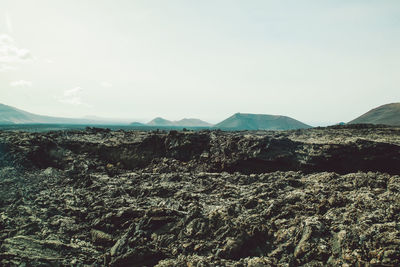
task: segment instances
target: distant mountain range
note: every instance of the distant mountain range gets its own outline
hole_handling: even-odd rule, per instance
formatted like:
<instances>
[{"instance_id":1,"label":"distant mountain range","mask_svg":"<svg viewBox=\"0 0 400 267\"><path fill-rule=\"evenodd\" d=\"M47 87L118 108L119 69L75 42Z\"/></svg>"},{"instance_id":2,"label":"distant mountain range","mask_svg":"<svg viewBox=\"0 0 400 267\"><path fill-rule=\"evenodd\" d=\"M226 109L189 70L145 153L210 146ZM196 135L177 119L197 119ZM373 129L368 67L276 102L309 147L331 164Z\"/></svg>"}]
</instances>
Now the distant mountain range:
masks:
<instances>
[{"instance_id":1,"label":"distant mountain range","mask_svg":"<svg viewBox=\"0 0 400 267\"><path fill-rule=\"evenodd\" d=\"M284 116L269 115L259 114L251 114L238 113L217 124L213 125L207 122L197 119L184 119L177 121L171 121L158 117L144 125L146 126L169 127L205 127L214 129L235 130L284 130L297 129L310 128L312 127L294 119ZM134 125L138 126L138 123L135 122Z\"/></svg>"},{"instance_id":2,"label":"distant mountain range","mask_svg":"<svg viewBox=\"0 0 400 267\"><path fill-rule=\"evenodd\" d=\"M383 124L387 125L400 126L400 103L390 103L392 104L388 104L380 106L371 110L357 118L349 122L349 124L365 123L376 124Z\"/></svg>"},{"instance_id":3,"label":"distant mountain range","mask_svg":"<svg viewBox=\"0 0 400 267\"><path fill-rule=\"evenodd\" d=\"M199 119L191 118L187 118L177 121L171 121L164 119L160 117L157 117L151 121L146 124L146 125L151 126L166 126L185 127L210 127L213 125L209 123Z\"/></svg>"},{"instance_id":4,"label":"distant mountain range","mask_svg":"<svg viewBox=\"0 0 400 267\"><path fill-rule=\"evenodd\" d=\"M134 127L153 128L157 127L164 128L203 128L229 130L281 130L302 129L311 128L311 126L287 116L259 114L237 113L219 123L213 125L200 119L188 118L176 121L172 121L159 117L156 118L147 123L136 122L130 123L120 120L104 119L97 117L73 118L67 118L46 116L30 113L8 105L0 104L0 125L27 124L63 124L86 125L117 125ZM378 107L349 122L349 124L364 123L393 125L400 126L400 103L393 103Z\"/></svg>"},{"instance_id":5,"label":"distant mountain range","mask_svg":"<svg viewBox=\"0 0 400 267\"><path fill-rule=\"evenodd\" d=\"M282 130L301 129L310 128L312 127L292 118L285 116L275 115L255 114L237 113L232 116L213 126L216 128L231 130Z\"/></svg>"},{"instance_id":6,"label":"distant mountain range","mask_svg":"<svg viewBox=\"0 0 400 267\"><path fill-rule=\"evenodd\" d=\"M195 118L187 118L176 121L171 121L158 117L145 124L144 123L136 122L130 123L114 121L110 119L105 120L98 117L74 118L63 118L38 115L21 110L4 104L0 104L0 124L6 125L17 124L66 124L89 125L128 125L134 127L144 127L181 128L185 127L190 128L207 128L214 129L237 130L280 130L297 129L310 128L311 126L286 116L282 116L255 114L248 114L238 113L215 125L209 123Z\"/></svg>"}]
</instances>

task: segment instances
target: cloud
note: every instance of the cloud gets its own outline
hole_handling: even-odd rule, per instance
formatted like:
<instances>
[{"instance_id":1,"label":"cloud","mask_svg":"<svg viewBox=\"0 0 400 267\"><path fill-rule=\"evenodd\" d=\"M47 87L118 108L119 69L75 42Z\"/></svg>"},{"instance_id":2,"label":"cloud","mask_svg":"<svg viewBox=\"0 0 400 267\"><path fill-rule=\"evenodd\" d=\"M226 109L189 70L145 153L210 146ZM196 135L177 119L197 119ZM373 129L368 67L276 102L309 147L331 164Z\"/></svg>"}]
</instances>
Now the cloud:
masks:
<instances>
[{"instance_id":1,"label":"cloud","mask_svg":"<svg viewBox=\"0 0 400 267\"><path fill-rule=\"evenodd\" d=\"M15 87L31 87L33 83L31 81L19 80L18 81L14 81L10 83L10 86Z\"/></svg>"},{"instance_id":2,"label":"cloud","mask_svg":"<svg viewBox=\"0 0 400 267\"><path fill-rule=\"evenodd\" d=\"M112 83L103 81L103 82L100 83L100 86L103 87L108 88L113 87L113 84Z\"/></svg>"},{"instance_id":3,"label":"cloud","mask_svg":"<svg viewBox=\"0 0 400 267\"><path fill-rule=\"evenodd\" d=\"M82 105L90 107L90 105L83 102L82 99L83 89L80 87L74 87L76 88L69 89L64 91L62 97L58 97L57 99L62 103L78 106Z\"/></svg>"},{"instance_id":4,"label":"cloud","mask_svg":"<svg viewBox=\"0 0 400 267\"><path fill-rule=\"evenodd\" d=\"M18 68L14 66L4 65L0 65L0 72L5 72L12 71L17 69Z\"/></svg>"},{"instance_id":5,"label":"cloud","mask_svg":"<svg viewBox=\"0 0 400 267\"><path fill-rule=\"evenodd\" d=\"M9 63L24 62L32 59L32 57L31 52L27 49L23 48L19 48L15 43L15 41L10 35L4 34L0 34L0 63Z\"/></svg>"}]
</instances>

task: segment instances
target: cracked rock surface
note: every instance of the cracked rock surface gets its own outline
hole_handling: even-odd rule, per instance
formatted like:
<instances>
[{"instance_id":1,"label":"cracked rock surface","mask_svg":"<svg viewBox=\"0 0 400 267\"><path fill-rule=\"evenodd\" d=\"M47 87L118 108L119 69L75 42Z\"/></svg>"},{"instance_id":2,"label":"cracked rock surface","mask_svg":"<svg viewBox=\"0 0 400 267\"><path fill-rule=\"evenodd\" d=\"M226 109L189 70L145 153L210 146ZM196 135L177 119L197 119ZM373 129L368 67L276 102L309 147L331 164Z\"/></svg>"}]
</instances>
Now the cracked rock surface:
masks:
<instances>
[{"instance_id":1,"label":"cracked rock surface","mask_svg":"<svg viewBox=\"0 0 400 267\"><path fill-rule=\"evenodd\" d=\"M91 128L84 131L60 131L41 133L14 132L0 131L0 265L5 266L400 266L400 129L355 125L350 127L338 127L278 132L228 132L212 131L190 132L165 132L113 131Z\"/></svg>"}]
</instances>

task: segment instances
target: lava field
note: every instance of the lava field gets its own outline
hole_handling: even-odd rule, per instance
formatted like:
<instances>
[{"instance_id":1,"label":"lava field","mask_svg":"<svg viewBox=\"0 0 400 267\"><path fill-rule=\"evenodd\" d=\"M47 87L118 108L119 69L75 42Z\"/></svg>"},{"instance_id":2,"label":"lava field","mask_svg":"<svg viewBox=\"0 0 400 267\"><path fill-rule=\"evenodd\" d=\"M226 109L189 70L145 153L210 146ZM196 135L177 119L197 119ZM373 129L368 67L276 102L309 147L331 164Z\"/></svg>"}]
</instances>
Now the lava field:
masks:
<instances>
[{"instance_id":1,"label":"lava field","mask_svg":"<svg viewBox=\"0 0 400 267\"><path fill-rule=\"evenodd\" d=\"M44 132L0 131L0 266L400 266L400 128L363 125L353 125L288 131L249 131L235 132L213 131L114 131L96 128Z\"/></svg>"}]
</instances>

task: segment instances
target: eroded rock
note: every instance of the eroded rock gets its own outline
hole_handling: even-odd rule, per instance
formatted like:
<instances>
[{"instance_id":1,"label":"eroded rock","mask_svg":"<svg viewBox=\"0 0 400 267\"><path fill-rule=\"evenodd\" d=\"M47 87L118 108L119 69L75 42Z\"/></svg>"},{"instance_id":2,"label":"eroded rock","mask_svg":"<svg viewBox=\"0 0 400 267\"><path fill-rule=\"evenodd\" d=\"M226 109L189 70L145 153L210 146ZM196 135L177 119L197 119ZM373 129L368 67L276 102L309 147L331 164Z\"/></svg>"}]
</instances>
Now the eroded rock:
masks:
<instances>
[{"instance_id":1,"label":"eroded rock","mask_svg":"<svg viewBox=\"0 0 400 267\"><path fill-rule=\"evenodd\" d=\"M356 266L400 266L400 180L397 167L400 141L398 129L361 127L281 132L246 132L238 133L216 132L118 132L90 129L83 131L36 133L19 133L0 132L0 156L7 159L0 168L0 264L5 266L29 264L33 266L297 266Z\"/></svg>"}]
</instances>

